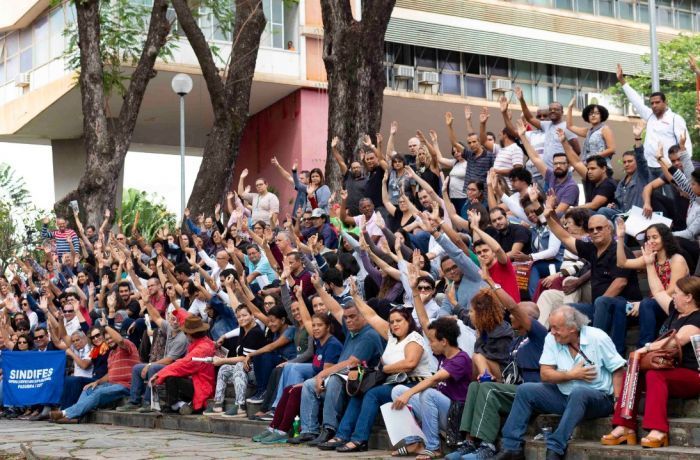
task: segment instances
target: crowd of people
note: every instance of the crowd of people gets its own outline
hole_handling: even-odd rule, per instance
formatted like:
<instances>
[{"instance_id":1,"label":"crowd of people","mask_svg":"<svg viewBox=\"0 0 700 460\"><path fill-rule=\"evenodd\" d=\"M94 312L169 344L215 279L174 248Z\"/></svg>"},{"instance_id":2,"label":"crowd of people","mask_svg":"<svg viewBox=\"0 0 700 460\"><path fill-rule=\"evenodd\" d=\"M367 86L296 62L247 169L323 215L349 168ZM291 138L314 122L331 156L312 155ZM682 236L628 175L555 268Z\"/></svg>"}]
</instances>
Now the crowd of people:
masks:
<instances>
[{"instance_id":1,"label":"crowd of people","mask_svg":"<svg viewBox=\"0 0 700 460\"><path fill-rule=\"evenodd\" d=\"M389 403L395 411L408 406L424 436L404 438L391 455L459 459L521 459L530 416L539 413L562 414L558 426L546 436L547 459L563 458L575 426L585 419L613 416L613 430L600 440L604 445L637 444L636 400L632 418L621 416L621 393L626 381L629 327L638 325L641 334L632 355L640 359L665 347L682 347L682 358L670 368L644 369L639 381L647 389L641 445L650 448L668 445L667 399L700 396L700 376L690 337L700 334L700 279L698 273L700 222L700 171L691 161L692 147L685 120L668 107L664 93L651 93L650 108L626 82L621 67L617 78L642 119L632 128L634 146L622 146L607 123L608 109L595 103L582 109L583 126L574 126L572 101L566 110L558 101L531 113L519 88L514 89L523 117L514 120L506 97L500 99L503 129L489 132L489 113L482 110L475 130L469 106L464 109L467 133L458 133L451 113L444 114L450 143L441 142L434 130L411 137L405 150L394 142L400 126L392 122L386 144L381 134L364 136L360 152L342 152L337 137L332 142L333 155L343 175L342 189L332 193L320 169L287 171L274 157L271 164L290 184L283 197L295 194L292 214L280 215L280 198L270 191L266 178L258 177L251 192L243 169L237 187L211 215L184 215L181 231L164 228L149 242L133 226L130 237L110 231L110 211L99 228L82 224L78 215L57 217L54 230L43 220L44 258L18 258L0 282L0 335L2 351L65 350L68 362L61 406L2 407L2 417L75 424L92 409L117 406L117 411L256 418L270 423L252 441L268 444L299 444L337 452L365 451L381 405ZM636 205L648 219L658 213L672 219L672 227L655 222L637 235L628 235L624 219ZM639 275L648 278L649 294L640 290ZM612 166L621 162L624 175L614 178ZM673 341L654 340L672 330Z\"/></svg>"}]
</instances>

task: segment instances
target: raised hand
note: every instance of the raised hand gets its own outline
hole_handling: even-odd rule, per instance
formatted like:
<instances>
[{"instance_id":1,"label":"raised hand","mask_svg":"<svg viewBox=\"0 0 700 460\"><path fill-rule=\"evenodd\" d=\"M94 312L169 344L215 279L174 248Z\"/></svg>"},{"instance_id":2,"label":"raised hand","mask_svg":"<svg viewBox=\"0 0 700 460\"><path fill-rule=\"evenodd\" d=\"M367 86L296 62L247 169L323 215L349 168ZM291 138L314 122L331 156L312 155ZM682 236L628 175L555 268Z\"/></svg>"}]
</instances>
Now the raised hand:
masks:
<instances>
[{"instance_id":1,"label":"raised hand","mask_svg":"<svg viewBox=\"0 0 700 460\"><path fill-rule=\"evenodd\" d=\"M522 138L526 135L527 131L527 128L525 124L522 119L518 119L516 123L516 127L518 132L519 137Z\"/></svg>"},{"instance_id":2,"label":"raised hand","mask_svg":"<svg viewBox=\"0 0 700 460\"><path fill-rule=\"evenodd\" d=\"M506 113L508 110L508 100L503 94L501 97L500 95L499 102L500 110L502 113Z\"/></svg>"},{"instance_id":3,"label":"raised hand","mask_svg":"<svg viewBox=\"0 0 700 460\"><path fill-rule=\"evenodd\" d=\"M438 136L435 130L431 129L429 131L429 135L431 139L432 144L437 144L438 140Z\"/></svg>"},{"instance_id":4,"label":"raised hand","mask_svg":"<svg viewBox=\"0 0 700 460\"><path fill-rule=\"evenodd\" d=\"M472 114L471 107L467 105L464 108L464 114L465 118L467 121L468 122L470 121L472 117Z\"/></svg>"},{"instance_id":5,"label":"raised hand","mask_svg":"<svg viewBox=\"0 0 700 460\"><path fill-rule=\"evenodd\" d=\"M623 218L621 217L617 217L616 222L616 233L618 240L623 240L624 242L625 234L625 222Z\"/></svg>"},{"instance_id":6,"label":"raised hand","mask_svg":"<svg viewBox=\"0 0 700 460\"><path fill-rule=\"evenodd\" d=\"M344 189L341 189L340 193L341 199L342 201L346 201L348 197L348 191Z\"/></svg>"},{"instance_id":7,"label":"raised hand","mask_svg":"<svg viewBox=\"0 0 700 460\"><path fill-rule=\"evenodd\" d=\"M271 160L271 164L278 167L279 165L279 163L276 157L273 156Z\"/></svg>"},{"instance_id":8,"label":"raised hand","mask_svg":"<svg viewBox=\"0 0 700 460\"><path fill-rule=\"evenodd\" d=\"M240 177L241 179L245 179L248 175L249 174L249 170L246 168L241 172Z\"/></svg>"},{"instance_id":9,"label":"raised hand","mask_svg":"<svg viewBox=\"0 0 700 460\"><path fill-rule=\"evenodd\" d=\"M685 146L688 134L686 128L681 134L679 140L679 144L681 151L685 150Z\"/></svg>"},{"instance_id":10,"label":"raised hand","mask_svg":"<svg viewBox=\"0 0 700 460\"><path fill-rule=\"evenodd\" d=\"M537 183L533 183L532 185L528 187L528 195L530 199L530 201L534 203L538 203L539 201L539 191Z\"/></svg>"},{"instance_id":11,"label":"raised hand","mask_svg":"<svg viewBox=\"0 0 700 460\"><path fill-rule=\"evenodd\" d=\"M646 265L651 265L655 263L657 253L651 249L651 246L649 242L648 242L641 248L642 252L642 257Z\"/></svg>"},{"instance_id":12,"label":"raised hand","mask_svg":"<svg viewBox=\"0 0 700 460\"><path fill-rule=\"evenodd\" d=\"M331 142L331 147L334 149L336 149L338 145L340 140L338 136L334 136Z\"/></svg>"},{"instance_id":13,"label":"raised hand","mask_svg":"<svg viewBox=\"0 0 700 460\"><path fill-rule=\"evenodd\" d=\"M623 85L626 83L623 70L621 65L618 62L616 69L616 75L619 83Z\"/></svg>"},{"instance_id":14,"label":"raised hand","mask_svg":"<svg viewBox=\"0 0 700 460\"><path fill-rule=\"evenodd\" d=\"M186 207L183 212L183 214L185 218L189 218L190 216L190 212L189 208Z\"/></svg>"},{"instance_id":15,"label":"raised hand","mask_svg":"<svg viewBox=\"0 0 700 460\"><path fill-rule=\"evenodd\" d=\"M643 132L646 125L646 121L644 120L639 120L633 127L633 134L635 138L641 138Z\"/></svg>"},{"instance_id":16,"label":"raised hand","mask_svg":"<svg viewBox=\"0 0 700 460\"><path fill-rule=\"evenodd\" d=\"M446 112L445 115L445 122L448 127L451 127L453 123L454 119L452 113L450 112Z\"/></svg>"},{"instance_id":17,"label":"raised hand","mask_svg":"<svg viewBox=\"0 0 700 460\"><path fill-rule=\"evenodd\" d=\"M478 228L478 223L480 222L481 216L479 212L474 209L469 209L467 213L468 215L468 219L470 222L474 227L474 228Z\"/></svg>"},{"instance_id":18,"label":"raised hand","mask_svg":"<svg viewBox=\"0 0 700 460\"><path fill-rule=\"evenodd\" d=\"M488 120L490 116L487 107L483 107L479 116L479 119L480 123L484 124L487 123Z\"/></svg>"},{"instance_id":19,"label":"raised hand","mask_svg":"<svg viewBox=\"0 0 700 460\"><path fill-rule=\"evenodd\" d=\"M380 133L376 133L375 137L376 137L378 147L379 146L381 146L383 142L383 135Z\"/></svg>"},{"instance_id":20,"label":"raised hand","mask_svg":"<svg viewBox=\"0 0 700 460\"><path fill-rule=\"evenodd\" d=\"M567 141L565 132L560 128L557 128L557 136L560 142L560 143L564 144Z\"/></svg>"},{"instance_id":21,"label":"raised hand","mask_svg":"<svg viewBox=\"0 0 700 460\"><path fill-rule=\"evenodd\" d=\"M395 135L396 134L398 130L398 126L399 126L397 121L392 121L390 127L390 133L391 135Z\"/></svg>"},{"instance_id":22,"label":"raised hand","mask_svg":"<svg viewBox=\"0 0 700 460\"><path fill-rule=\"evenodd\" d=\"M523 98L523 92L521 87L517 86L514 89L514 93L516 97L518 100L522 100Z\"/></svg>"}]
</instances>

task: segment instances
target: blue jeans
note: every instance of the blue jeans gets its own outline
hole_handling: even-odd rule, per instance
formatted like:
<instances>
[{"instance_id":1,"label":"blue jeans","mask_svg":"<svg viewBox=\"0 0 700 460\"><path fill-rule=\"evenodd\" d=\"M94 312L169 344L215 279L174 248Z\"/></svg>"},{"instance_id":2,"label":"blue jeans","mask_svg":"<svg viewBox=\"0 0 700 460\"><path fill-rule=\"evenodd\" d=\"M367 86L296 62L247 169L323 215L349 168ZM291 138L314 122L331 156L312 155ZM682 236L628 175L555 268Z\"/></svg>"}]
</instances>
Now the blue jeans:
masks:
<instances>
[{"instance_id":1,"label":"blue jeans","mask_svg":"<svg viewBox=\"0 0 700 460\"><path fill-rule=\"evenodd\" d=\"M567 447L568 441L574 429L582 420L587 419L606 417L612 413L614 408L613 397L600 391L582 386L576 386L568 396L561 393L556 384L542 383L523 383L518 387L513 405L509 415L502 430L502 445L505 450L514 451L520 451L525 433L530 419L533 413L558 414L562 415L561 419L557 428L546 440L547 448L564 456Z\"/></svg>"},{"instance_id":2,"label":"blue jeans","mask_svg":"<svg viewBox=\"0 0 700 460\"><path fill-rule=\"evenodd\" d=\"M430 237L431 235L427 232L422 230L415 233L410 233L409 238L414 247L421 250L422 253L429 253L429 245Z\"/></svg>"},{"instance_id":3,"label":"blue jeans","mask_svg":"<svg viewBox=\"0 0 700 460\"><path fill-rule=\"evenodd\" d=\"M323 427L331 429L335 431L338 424L339 415L343 413L344 408L347 401L347 395L345 387L345 381L341 378L337 376L331 376L328 381L324 390L321 395L317 395L316 390L316 381L315 377L305 380L302 388L301 405L301 433L308 434L316 434L320 432L318 418L321 399L324 401L323 412Z\"/></svg>"},{"instance_id":4,"label":"blue jeans","mask_svg":"<svg viewBox=\"0 0 700 460\"><path fill-rule=\"evenodd\" d=\"M150 379L154 375L160 370L165 367L164 365L156 364L151 365L147 372L147 376L145 380L141 377L141 373L146 364L141 363L135 365L132 369L132 376L129 403L136 405L140 405L142 401L146 404L150 405L151 393L150 388L148 388L146 384Z\"/></svg>"},{"instance_id":5,"label":"blue jeans","mask_svg":"<svg viewBox=\"0 0 700 460\"><path fill-rule=\"evenodd\" d=\"M94 388L91 388L82 392L77 403L65 409L65 417L75 419L79 418L90 411L99 407L106 405L129 395L129 389L122 385L109 383L103 383Z\"/></svg>"},{"instance_id":6,"label":"blue jeans","mask_svg":"<svg viewBox=\"0 0 700 460\"><path fill-rule=\"evenodd\" d=\"M606 332L611 338L619 354L625 357L625 341L627 329L627 318L626 309L627 299L620 296L616 297L601 296L594 300L594 311L593 326Z\"/></svg>"},{"instance_id":7,"label":"blue jeans","mask_svg":"<svg viewBox=\"0 0 700 460\"><path fill-rule=\"evenodd\" d=\"M426 437L425 444L426 449L439 452L441 445L439 434L440 430L444 431L447 427L447 416L451 402L449 398L437 390L432 387L410 397L409 403L415 418L421 421L421 428ZM410 388L403 385L397 385L392 390L391 394L392 400L399 396ZM421 441L420 438L409 437L405 439L405 443L409 444Z\"/></svg>"},{"instance_id":8,"label":"blue jeans","mask_svg":"<svg viewBox=\"0 0 700 460\"><path fill-rule=\"evenodd\" d=\"M593 305L592 304L584 303L569 303L568 305L583 313L592 321L594 318L594 314L595 310Z\"/></svg>"},{"instance_id":9,"label":"blue jeans","mask_svg":"<svg viewBox=\"0 0 700 460\"><path fill-rule=\"evenodd\" d=\"M341 421L336 435L339 439L348 440L355 442L367 442L381 405L391 401L391 393L393 386L389 385L379 385L369 390L366 394L357 396L351 397Z\"/></svg>"},{"instance_id":10,"label":"blue jeans","mask_svg":"<svg viewBox=\"0 0 700 460\"><path fill-rule=\"evenodd\" d=\"M260 394L266 390L272 372L276 366L282 362L282 357L278 354L274 352L270 352L255 356L252 359L254 376L257 389L256 394Z\"/></svg>"},{"instance_id":11,"label":"blue jeans","mask_svg":"<svg viewBox=\"0 0 700 460\"><path fill-rule=\"evenodd\" d=\"M652 342L656 339L659 327L660 324L667 318L667 314L663 311L657 301L652 298L646 298L641 301L639 308L639 316L640 332L638 346L641 347L648 343Z\"/></svg>"},{"instance_id":12,"label":"blue jeans","mask_svg":"<svg viewBox=\"0 0 700 460\"><path fill-rule=\"evenodd\" d=\"M84 386L94 381L94 378L70 376L66 376L64 382L63 392L62 392L60 408L64 409L71 406L77 402L83 390Z\"/></svg>"},{"instance_id":13,"label":"blue jeans","mask_svg":"<svg viewBox=\"0 0 700 460\"><path fill-rule=\"evenodd\" d=\"M614 208L610 208L604 205L594 212L597 214L602 215L612 222L615 227L615 220L618 215L622 213L622 211L618 209Z\"/></svg>"},{"instance_id":14,"label":"blue jeans","mask_svg":"<svg viewBox=\"0 0 700 460\"><path fill-rule=\"evenodd\" d=\"M284 390L287 386L301 383L314 376L313 365L310 363L289 363L284 366L280 380L277 386L276 396L271 408L276 408L282 396Z\"/></svg>"},{"instance_id":15,"label":"blue jeans","mask_svg":"<svg viewBox=\"0 0 700 460\"><path fill-rule=\"evenodd\" d=\"M561 261L557 260L540 260L533 263L530 273L530 278L528 284L528 292L530 296L530 299L534 298L540 279L556 273L561 268Z\"/></svg>"}]
</instances>

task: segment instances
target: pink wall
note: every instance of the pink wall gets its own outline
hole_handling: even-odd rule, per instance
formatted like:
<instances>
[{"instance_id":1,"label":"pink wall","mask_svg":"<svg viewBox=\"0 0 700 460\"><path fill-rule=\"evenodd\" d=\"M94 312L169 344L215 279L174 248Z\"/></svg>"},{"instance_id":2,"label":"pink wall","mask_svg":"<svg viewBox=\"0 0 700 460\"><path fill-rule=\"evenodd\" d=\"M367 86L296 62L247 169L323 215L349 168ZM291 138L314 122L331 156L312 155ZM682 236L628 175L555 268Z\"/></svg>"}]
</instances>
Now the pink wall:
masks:
<instances>
[{"instance_id":1,"label":"pink wall","mask_svg":"<svg viewBox=\"0 0 700 460\"><path fill-rule=\"evenodd\" d=\"M245 168L249 168L249 175L245 182L252 187L257 177L264 177L279 194L282 217L292 209L293 201L296 196L292 186L284 180L271 163L271 157L276 156L281 165L290 172L295 159L299 161L299 169L324 168L327 133L327 118L328 102L326 93L312 90L301 89L280 100L250 118L242 139L234 176L234 188L237 187L239 174Z\"/></svg>"}]
</instances>

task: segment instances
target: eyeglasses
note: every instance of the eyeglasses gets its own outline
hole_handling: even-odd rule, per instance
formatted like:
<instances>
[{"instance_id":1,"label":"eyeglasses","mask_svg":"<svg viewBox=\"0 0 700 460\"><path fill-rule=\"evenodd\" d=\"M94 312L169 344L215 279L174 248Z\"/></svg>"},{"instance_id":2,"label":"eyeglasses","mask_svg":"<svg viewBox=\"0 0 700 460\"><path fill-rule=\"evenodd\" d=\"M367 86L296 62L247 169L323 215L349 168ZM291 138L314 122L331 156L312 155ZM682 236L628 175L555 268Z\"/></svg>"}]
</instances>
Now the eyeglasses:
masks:
<instances>
[{"instance_id":1,"label":"eyeglasses","mask_svg":"<svg viewBox=\"0 0 700 460\"><path fill-rule=\"evenodd\" d=\"M420 285L422 286L417 286L417 290L422 291L431 291L433 290L432 286L426 285Z\"/></svg>"},{"instance_id":2,"label":"eyeglasses","mask_svg":"<svg viewBox=\"0 0 700 460\"><path fill-rule=\"evenodd\" d=\"M589 232L592 233L596 233L601 232L607 227L605 226L599 226L595 227L589 227Z\"/></svg>"},{"instance_id":3,"label":"eyeglasses","mask_svg":"<svg viewBox=\"0 0 700 460\"><path fill-rule=\"evenodd\" d=\"M444 272L447 273L451 272L457 269L458 268L456 264L454 265L453 265L444 269Z\"/></svg>"},{"instance_id":4,"label":"eyeglasses","mask_svg":"<svg viewBox=\"0 0 700 460\"><path fill-rule=\"evenodd\" d=\"M19 328L18 327L17 332L28 332L28 329L24 328Z\"/></svg>"},{"instance_id":5,"label":"eyeglasses","mask_svg":"<svg viewBox=\"0 0 700 460\"><path fill-rule=\"evenodd\" d=\"M34 338L36 340L38 340L46 338L46 335L44 334L40 335L35 335Z\"/></svg>"},{"instance_id":6,"label":"eyeglasses","mask_svg":"<svg viewBox=\"0 0 700 460\"><path fill-rule=\"evenodd\" d=\"M16 342L19 344L23 344L28 345L28 342L26 341L20 341Z\"/></svg>"},{"instance_id":7,"label":"eyeglasses","mask_svg":"<svg viewBox=\"0 0 700 460\"><path fill-rule=\"evenodd\" d=\"M101 337L101 334L94 334L96 335L91 335L90 338L92 340L94 340Z\"/></svg>"}]
</instances>

